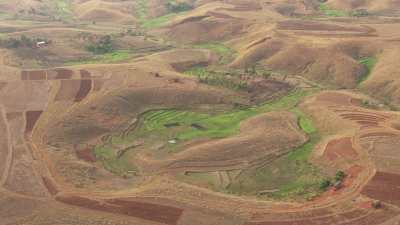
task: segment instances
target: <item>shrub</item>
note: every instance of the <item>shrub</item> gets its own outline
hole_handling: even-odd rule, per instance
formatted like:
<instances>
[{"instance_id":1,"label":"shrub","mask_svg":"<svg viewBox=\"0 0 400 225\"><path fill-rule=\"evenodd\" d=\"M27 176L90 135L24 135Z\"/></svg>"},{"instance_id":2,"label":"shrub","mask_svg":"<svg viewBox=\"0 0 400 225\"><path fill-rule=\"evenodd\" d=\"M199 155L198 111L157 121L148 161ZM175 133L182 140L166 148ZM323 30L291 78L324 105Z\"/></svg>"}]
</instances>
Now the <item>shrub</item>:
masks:
<instances>
[{"instance_id":1,"label":"shrub","mask_svg":"<svg viewBox=\"0 0 400 225\"><path fill-rule=\"evenodd\" d=\"M320 189L324 191L333 184L331 182L329 179L323 179L320 184Z\"/></svg>"},{"instance_id":2,"label":"shrub","mask_svg":"<svg viewBox=\"0 0 400 225\"><path fill-rule=\"evenodd\" d=\"M184 2L179 2L171 1L166 4L166 7L168 11L173 13L177 13L190 10L194 7L193 6L189 4Z\"/></svg>"},{"instance_id":3,"label":"shrub","mask_svg":"<svg viewBox=\"0 0 400 225\"><path fill-rule=\"evenodd\" d=\"M106 35L98 40L97 42L89 44L86 47L87 50L95 54L102 54L109 53L115 50L112 42L112 39L110 35Z\"/></svg>"},{"instance_id":4,"label":"shrub","mask_svg":"<svg viewBox=\"0 0 400 225\"><path fill-rule=\"evenodd\" d=\"M344 177L345 179L346 174L342 171L338 171L335 176L335 181L339 182L343 181Z\"/></svg>"}]
</instances>

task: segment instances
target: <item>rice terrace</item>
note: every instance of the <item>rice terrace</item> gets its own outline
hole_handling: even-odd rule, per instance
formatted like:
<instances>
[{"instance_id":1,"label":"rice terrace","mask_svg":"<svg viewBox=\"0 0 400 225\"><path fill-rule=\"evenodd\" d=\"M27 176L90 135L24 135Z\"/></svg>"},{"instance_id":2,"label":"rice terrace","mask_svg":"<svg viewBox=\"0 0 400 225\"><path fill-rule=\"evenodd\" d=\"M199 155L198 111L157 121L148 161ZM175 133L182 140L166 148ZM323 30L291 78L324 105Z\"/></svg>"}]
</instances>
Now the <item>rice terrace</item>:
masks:
<instances>
[{"instance_id":1,"label":"rice terrace","mask_svg":"<svg viewBox=\"0 0 400 225\"><path fill-rule=\"evenodd\" d=\"M400 225L400 25L400 1L395 0L42 0L0 0L0 225Z\"/></svg>"}]
</instances>

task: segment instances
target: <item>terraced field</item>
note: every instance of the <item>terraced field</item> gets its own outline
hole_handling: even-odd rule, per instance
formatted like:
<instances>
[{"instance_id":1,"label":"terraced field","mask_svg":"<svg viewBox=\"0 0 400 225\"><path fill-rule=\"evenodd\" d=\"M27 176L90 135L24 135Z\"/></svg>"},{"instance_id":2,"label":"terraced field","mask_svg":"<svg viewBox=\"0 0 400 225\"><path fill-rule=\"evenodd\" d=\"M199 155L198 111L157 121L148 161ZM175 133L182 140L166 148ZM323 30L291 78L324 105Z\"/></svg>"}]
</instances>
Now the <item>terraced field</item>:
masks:
<instances>
[{"instance_id":1,"label":"terraced field","mask_svg":"<svg viewBox=\"0 0 400 225\"><path fill-rule=\"evenodd\" d=\"M399 4L393 1L365 1L329 0L323 3L312 0L299 1L263 0L194 1L140 0L39 1L25 0L14 3L0 0L0 74L0 225L7 225L309 225L398 225L400 216L400 155L397 147L400 142L399 85L397 61L399 50Z\"/></svg>"}]
</instances>

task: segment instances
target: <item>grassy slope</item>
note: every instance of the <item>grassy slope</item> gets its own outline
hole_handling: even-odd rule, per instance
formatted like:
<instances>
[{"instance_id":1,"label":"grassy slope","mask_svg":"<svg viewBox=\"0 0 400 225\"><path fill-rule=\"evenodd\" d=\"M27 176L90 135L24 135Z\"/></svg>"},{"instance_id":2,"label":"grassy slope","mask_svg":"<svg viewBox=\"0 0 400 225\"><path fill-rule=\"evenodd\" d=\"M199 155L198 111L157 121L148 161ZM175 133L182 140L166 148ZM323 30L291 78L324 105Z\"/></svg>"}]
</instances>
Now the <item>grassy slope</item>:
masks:
<instances>
[{"instance_id":1,"label":"grassy slope","mask_svg":"<svg viewBox=\"0 0 400 225\"><path fill-rule=\"evenodd\" d=\"M232 61L233 60L236 53L234 50L221 43L215 42L211 42L209 43L205 43L193 45L192 47L196 49L208 49L214 52L220 56L221 58L219 64L226 64Z\"/></svg>"},{"instance_id":2,"label":"grassy slope","mask_svg":"<svg viewBox=\"0 0 400 225\"><path fill-rule=\"evenodd\" d=\"M372 71L374 67L378 60L376 56L371 56L373 57L366 57L359 60L359 63L365 66L367 70L366 74L362 76L358 79L358 82L359 84L366 80Z\"/></svg>"},{"instance_id":3,"label":"grassy slope","mask_svg":"<svg viewBox=\"0 0 400 225\"><path fill-rule=\"evenodd\" d=\"M98 64L113 63L122 62L131 58L132 54L130 51L124 50L119 50L113 52L94 56L93 58L76 61L68 62L64 64L67 65L71 65L90 64Z\"/></svg>"},{"instance_id":4,"label":"grassy slope","mask_svg":"<svg viewBox=\"0 0 400 225\"><path fill-rule=\"evenodd\" d=\"M344 17L351 16L351 13L346 11L333 9L328 6L329 5L324 4L320 4L319 9L325 16L332 17Z\"/></svg>"},{"instance_id":5,"label":"grassy slope","mask_svg":"<svg viewBox=\"0 0 400 225\"><path fill-rule=\"evenodd\" d=\"M143 115L141 125L130 135L125 138L115 137L110 139L112 144L128 143L136 139L143 139L149 141L154 139L166 141L176 138L179 143L199 138L219 138L228 137L238 133L241 121L261 113L280 110L290 110L298 116L299 125L310 138L309 142L288 154L263 167L243 172L231 185L226 188L218 185L214 174L202 173L192 173L188 176L179 176L183 180L191 183L206 182L214 190L241 195L256 195L259 191L276 188L280 190L267 196L268 198L281 199L307 199L313 197L322 191L319 188L321 182L324 177L317 168L308 162L308 158L319 138L318 132L313 125L311 120L296 108L297 103L305 96L311 93L303 91L295 91L281 99L250 108L212 115L198 112L169 109L149 111ZM135 170L134 165L126 164L126 159L116 159L111 147L99 146L95 152L99 159L103 161L107 169L118 174L122 174L128 170ZM174 147L170 149L173 153L181 149ZM198 125L204 129L193 128L192 124Z\"/></svg>"}]
</instances>

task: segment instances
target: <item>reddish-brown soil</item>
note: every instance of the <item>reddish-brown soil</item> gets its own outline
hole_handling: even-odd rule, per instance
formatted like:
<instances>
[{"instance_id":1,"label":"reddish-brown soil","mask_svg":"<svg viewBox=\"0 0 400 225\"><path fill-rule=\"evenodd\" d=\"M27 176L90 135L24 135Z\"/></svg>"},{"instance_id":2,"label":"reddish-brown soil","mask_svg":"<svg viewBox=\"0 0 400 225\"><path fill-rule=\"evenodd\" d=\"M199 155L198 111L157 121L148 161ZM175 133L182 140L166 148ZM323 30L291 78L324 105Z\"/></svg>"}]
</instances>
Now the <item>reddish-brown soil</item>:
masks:
<instances>
[{"instance_id":1,"label":"reddish-brown soil","mask_svg":"<svg viewBox=\"0 0 400 225\"><path fill-rule=\"evenodd\" d=\"M22 71L21 74L21 80L46 80L46 71L41 70L37 70L35 71Z\"/></svg>"},{"instance_id":2,"label":"reddish-brown soil","mask_svg":"<svg viewBox=\"0 0 400 225\"><path fill-rule=\"evenodd\" d=\"M82 79L86 79L91 78L91 73L89 71L82 69L81 71L80 69L80 74Z\"/></svg>"},{"instance_id":3,"label":"reddish-brown soil","mask_svg":"<svg viewBox=\"0 0 400 225\"><path fill-rule=\"evenodd\" d=\"M76 151L77 157L85 161L90 162L96 162L96 157L90 148L83 148L85 149L77 150Z\"/></svg>"},{"instance_id":4,"label":"reddish-brown soil","mask_svg":"<svg viewBox=\"0 0 400 225\"><path fill-rule=\"evenodd\" d=\"M385 137L396 136L396 134L388 132L372 132L374 133L369 133L361 135L360 138L376 137Z\"/></svg>"},{"instance_id":5,"label":"reddish-brown soil","mask_svg":"<svg viewBox=\"0 0 400 225\"><path fill-rule=\"evenodd\" d=\"M366 195L366 196L386 202L399 206L400 206L400 174L395 174L383 172L378 171L375 175L364 188L362 191L362 194Z\"/></svg>"},{"instance_id":6,"label":"reddish-brown soil","mask_svg":"<svg viewBox=\"0 0 400 225\"><path fill-rule=\"evenodd\" d=\"M74 101L77 102L79 102L83 100L89 93L92 87L92 80L81 80L80 87L80 88L76 96Z\"/></svg>"},{"instance_id":7,"label":"reddish-brown soil","mask_svg":"<svg viewBox=\"0 0 400 225\"><path fill-rule=\"evenodd\" d=\"M101 79L97 79L93 80L93 91L99 91L101 90L103 86L105 81Z\"/></svg>"},{"instance_id":8,"label":"reddish-brown soil","mask_svg":"<svg viewBox=\"0 0 400 225\"><path fill-rule=\"evenodd\" d=\"M350 137L345 137L347 138L343 138L330 141L326 147L324 154L324 157L331 161L335 160L339 158L354 159L357 157L357 153L352 146L352 142Z\"/></svg>"},{"instance_id":9,"label":"reddish-brown soil","mask_svg":"<svg viewBox=\"0 0 400 225\"><path fill-rule=\"evenodd\" d=\"M369 32L369 29L368 29L361 27L346 27L338 25L313 21L290 20L289 20L286 21L278 22L277 27L278 29L287 30L302 30L323 31L337 31L356 32Z\"/></svg>"},{"instance_id":10,"label":"reddish-brown soil","mask_svg":"<svg viewBox=\"0 0 400 225\"><path fill-rule=\"evenodd\" d=\"M48 191L51 195L55 195L59 193L59 191L56 185L55 184L50 178L43 176L42 179L43 183L47 189Z\"/></svg>"},{"instance_id":11,"label":"reddish-brown soil","mask_svg":"<svg viewBox=\"0 0 400 225\"><path fill-rule=\"evenodd\" d=\"M40 117L43 112L44 111L27 111L26 114L26 127L25 131L26 133L30 133L33 129L37 121Z\"/></svg>"},{"instance_id":12,"label":"reddish-brown soil","mask_svg":"<svg viewBox=\"0 0 400 225\"><path fill-rule=\"evenodd\" d=\"M57 79L70 79L72 77L73 73L73 71L68 69L60 68L54 70L57 74Z\"/></svg>"},{"instance_id":13,"label":"reddish-brown soil","mask_svg":"<svg viewBox=\"0 0 400 225\"><path fill-rule=\"evenodd\" d=\"M176 225L180 217L183 212L183 209L173 207L143 202L130 201L122 199L110 199L102 201L100 200L95 200L83 197L77 196L68 196L62 195L56 197L57 200L68 204L74 205L91 209L120 214L136 217L144 219L158 222L171 225Z\"/></svg>"},{"instance_id":14,"label":"reddish-brown soil","mask_svg":"<svg viewBox=\"0 0 400 225\"><path fill-rule=\"evenodd\" d=\"M61 82L61 86L55 98L55 101L66 101L70 100L70 101L75 99L80 89L81 81L79 80L62 80Z\"/></svg>"},{"instance_id":15,"label":"reddish-brown soil","mask_svg":"<svg viewBox=\"0 0 400 225\"><path fill-rule=\"evenodd\" d=\"M323 93L317 97L317 100L322 101L328 102L333 104L345 106L350 106L351 104L350 100L352 99L347 95L340 93Z\"/></svg>"}]
</instances>

